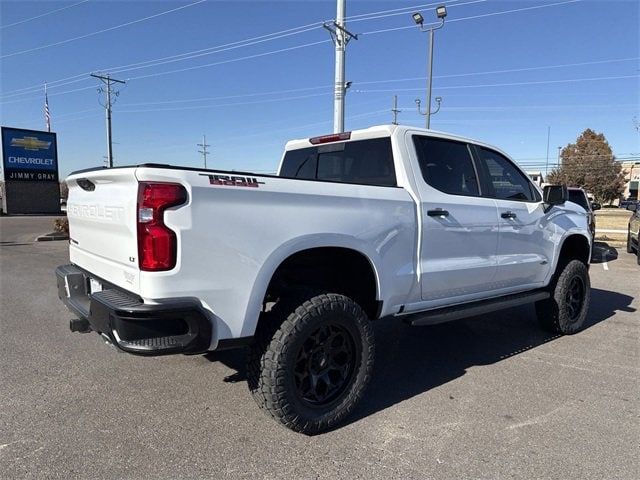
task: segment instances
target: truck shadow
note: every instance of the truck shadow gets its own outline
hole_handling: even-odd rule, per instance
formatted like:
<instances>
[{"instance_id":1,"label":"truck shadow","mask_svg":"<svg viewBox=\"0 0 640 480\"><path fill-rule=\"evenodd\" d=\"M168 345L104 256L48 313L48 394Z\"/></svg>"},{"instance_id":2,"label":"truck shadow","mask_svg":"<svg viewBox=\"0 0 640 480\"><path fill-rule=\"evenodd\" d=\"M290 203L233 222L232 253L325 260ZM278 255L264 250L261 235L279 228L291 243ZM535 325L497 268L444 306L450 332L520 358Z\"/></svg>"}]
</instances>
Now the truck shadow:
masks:
<instances>
[{"instance_id":1,"label":"truck shadow","mask_svg":"<svg viewBox=\"0 0 640 480\"><path fill-rule=\"evenodd\" d=\"M428 327L410 327L398 319L389 317L375 322L376 346L376 363L371 382L361 402L345 423L353 423L392 406L463 376L469 367L493 364L537 347L561 337L542 331L538 326L533 306L529 305L491 314ZM634 298L619 293L592 288L591 305L585 328L589 328L612 317L617 311L632 312L636 310L629 306ZM229 382L246 381L246 349L210 353L205 357L211 361L220 361L236 372L224 379Z\"/></svg>"},{"instance_id":2,"label":"truck shadow","mask_svg":"<svg viewBox=\"0 0 640 480\"><path fill-rule=\"evenodd\" d=\"M376 329L377 363L370 387L354 415L347 421L351 423L458 378L464 375L469 367L493 364L522 353L557 339L560 335L544 332L538 325L533 304L487 315L429 327L411 327L392 321L388 323L380 322ZM591 304L585 330L610 318L618 311L631 312L636 311L630 305L634 298L619 293L592 288Z\"/></svg>"}]
</instances>

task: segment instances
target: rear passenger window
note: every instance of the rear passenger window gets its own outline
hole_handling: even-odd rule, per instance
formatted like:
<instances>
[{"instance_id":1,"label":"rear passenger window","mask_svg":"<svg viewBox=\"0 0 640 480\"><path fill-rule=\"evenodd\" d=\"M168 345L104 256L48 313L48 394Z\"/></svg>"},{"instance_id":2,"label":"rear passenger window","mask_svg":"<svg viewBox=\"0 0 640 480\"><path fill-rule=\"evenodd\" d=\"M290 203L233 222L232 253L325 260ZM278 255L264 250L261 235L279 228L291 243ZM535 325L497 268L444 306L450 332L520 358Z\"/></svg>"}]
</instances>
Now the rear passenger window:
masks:
<instances>
[{"instance_id":1,"label":"rear passenger window","mask_svg":"<svg viewBox=\"0 0 640 480\"><path fill-rule=\"evenodd\" d=\"M397 186L390 137L381 138L349 142L332 143L286 152L281 170L280 176L294 178L313 179L336 182L383 186Z\"/></svg>"},{"instance_id":2,"label":"rear passenger window","mask_svg":"<svg viewBox=\"0 0 640 480\"><path fill-rule=\"evenodd\" d=\"M504 200L539 201L539 196L532 186L528 178L514 166L512 162L502 155L497 152L479 146L478 150L480 157L480 161L489 179L489 191L487 196Z\"/></svg>"},{"instance_id":3,"label":"rear passenger window","mask_svg":"<svg viewBox=\"0 0 640 480\"><path fill-rule=\"evenodd\" d=\"M478 181L469 149L465 143L444 139L414 135L413 139L417 154L420 167L423 177L427 184L445 193L455 195L478 196L479 192Z\"/></svg>"},{"instance_id":4,"label":"rear passenger window","mask_svg":"<svg viewBox=\"0 0 640 480\"><path fill-rule=\"evenodd\" d=\"M317 166L316 151L315 147L297 150L287 151L285 155L284 161L281 169L280 176L286 177L306 179L315 179Z\"/></svg>"}]
</instances>

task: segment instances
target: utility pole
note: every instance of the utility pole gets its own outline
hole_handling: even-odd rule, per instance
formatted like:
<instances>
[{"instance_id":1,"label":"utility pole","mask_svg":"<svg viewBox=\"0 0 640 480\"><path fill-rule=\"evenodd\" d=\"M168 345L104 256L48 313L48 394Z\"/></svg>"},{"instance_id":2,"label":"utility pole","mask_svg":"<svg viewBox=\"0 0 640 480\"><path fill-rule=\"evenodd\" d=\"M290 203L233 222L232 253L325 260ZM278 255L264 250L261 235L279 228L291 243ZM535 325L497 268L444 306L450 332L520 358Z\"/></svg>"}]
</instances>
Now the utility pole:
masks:
<instances>
[{"instance_id":1,"label":"utility pole","mask_svg":"<svg viewBox=\"0 0 640 480\"><path fill-rule=\"evenodd\" d=\"M206 143L206 135L203 135L203 139L201 144L197 144L197 146L201 147L203 149L197 151L203 155L204 165L205 170L207 167L207 156L210 152L207 151L207 147L211 146L210 145Z\"/></svg>"},{"instance_id":2,"label":"utility pole","mask_svg":"<svg viewBox=\"0 0 640 480\"><path fill-rule=\"evenodd\" d=\"M90 74L90 76L99 79L106 87L106 89L102 87L98 88L99 93L106 92L106 102L103 106L105 107L106 113L107 141L107 156L108 168L113 168L112 127L112 106L115 101L112 97L117 97L119 93L118 91L112 92L112 85L116 83L123 84L127 82L111 78L109 74L104 75Z\"/></svg>"},{"instance_id":3,"label":"utility pole","mask_svg":"<svg viewBox=\"0 0 640 480\"><path fill-rule=\"evenodd\" d=\"M344 131L344 102L346 90L345 77L345 54L346 46L352 38L357 40L358 36L347 31L345 27L346 0L337 0L337 7L336 20L331 23L326 23L322 26L329 31L335 47L335 73L334 96L334 133L340 133Z\"/></svg>"},{"instance_id":4,"label":"utility pole","mask_svg":"<svg viewBox=\"0 0 640 480\"><path fill-rule=\"evenodd\" d=\"M394 97L393 106L391 110L393 115L393 119L392 124L394 125L398 125L397 119L398 113L402 113L400 112L402 111L397 108L397 95L394 95Z\"/></svg>"},{"instance_id":5,"label":"utility pole","mask_svg":"<svg viewBox=\"0 0 640 480\"><path fill-rule=\"evenodd\" d=\"M550 134L550 126L548 126L547 144L546 151L546 160L545 175L545 179L548 174L549 154Z\"/></svg>"}]
</instances>

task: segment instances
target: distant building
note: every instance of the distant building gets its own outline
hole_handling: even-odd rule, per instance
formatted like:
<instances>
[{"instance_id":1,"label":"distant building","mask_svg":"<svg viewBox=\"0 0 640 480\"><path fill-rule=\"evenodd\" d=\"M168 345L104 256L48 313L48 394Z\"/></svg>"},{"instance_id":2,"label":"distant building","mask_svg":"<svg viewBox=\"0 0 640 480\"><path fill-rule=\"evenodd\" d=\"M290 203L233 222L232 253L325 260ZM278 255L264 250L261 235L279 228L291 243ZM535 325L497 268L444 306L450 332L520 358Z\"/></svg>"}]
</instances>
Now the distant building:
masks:
<instances>
[{"instance_id":1,"label":"distant building","mask_svg":"<svg viewBox=\"0 0 640 480\"><path fill-rule=\"evenodd\" d=\"M625 176L625 189L623 195L623 199L639 199L640 179L640 161L633 160L631 161L627 161L621 162L622 170Z\"/></svg>"},{"instance_id":2,"label":"distant building","mask_svg":"<svg viewBox=\"0 0 640 480\"><path fill-rule=\"evenodd\" d=\"M531 179L534 182L539 186L540 186L544 183L544 179L541 171L534 172L532 171L526 171L527 174Z\"/></svg>"}]
</instances>

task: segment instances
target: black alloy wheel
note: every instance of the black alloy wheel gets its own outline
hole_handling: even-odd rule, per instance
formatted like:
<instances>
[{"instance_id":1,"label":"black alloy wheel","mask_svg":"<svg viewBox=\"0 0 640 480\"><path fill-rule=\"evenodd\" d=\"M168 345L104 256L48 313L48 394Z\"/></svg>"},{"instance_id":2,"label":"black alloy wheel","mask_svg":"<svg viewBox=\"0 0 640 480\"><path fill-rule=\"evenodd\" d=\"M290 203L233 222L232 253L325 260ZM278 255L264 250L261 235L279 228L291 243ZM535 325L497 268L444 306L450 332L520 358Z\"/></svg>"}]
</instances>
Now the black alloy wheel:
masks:
<instances>
[{"instance_id":1,"label":"black alloy wheel","mask_svg":"<svg viewBox=\"0 0 640 480\"><path fill-rule=\"evenodd\" d=\"M569 288L567 289L566 298L569 319L572 323L576 321L580 315L585 297L585 287L583 279L579 276L574 276L569 283Z\"/></svg>"},{"instance_id":2,"label":"black alloy wheel","mask_svg":"<svg viewBox=\"0 0 640 480\"><path fill-rule=\"evenodd\" d=\"M333 401L341 395L349 384L354 373L354 367L356 360L356 352L354 340L347 330L338 324L325 324L313 332L302 345L296 357L294 372L294 379L298 396L302 401L310 406L320 406L325 405Z\"/></svg>"}]
</instances>

